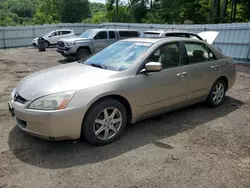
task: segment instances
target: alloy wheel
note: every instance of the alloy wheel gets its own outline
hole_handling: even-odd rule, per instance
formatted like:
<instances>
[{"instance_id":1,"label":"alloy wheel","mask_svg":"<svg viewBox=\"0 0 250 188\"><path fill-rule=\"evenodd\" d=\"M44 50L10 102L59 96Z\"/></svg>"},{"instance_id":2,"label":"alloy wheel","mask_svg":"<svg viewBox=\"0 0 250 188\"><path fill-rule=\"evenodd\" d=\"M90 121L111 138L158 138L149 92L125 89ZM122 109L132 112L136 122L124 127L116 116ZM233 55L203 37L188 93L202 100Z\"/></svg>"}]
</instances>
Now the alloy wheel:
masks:
<instances>
[{"instance_id":1,"label":"alloy wheel","mask_svg":"<svg viewBox=\"0 0 250 188\"><path fill-rule=\"evenodd\" d=\"M95 135L100 139L103 140L108 140L115 136L119 131L121 127L122 123L122 117L121 113L117 108L109 107L110 108L106 108L99 113L95 119L93 127Z\"/></svg>"},{"instance_id":2,"label":"alloy wheel","mask_svg":"<svg viewBox=\"0 0 250 188\"><path fill-rule=\"evenodd\" d=\"M212 94L213 100L213 101L216 105L217 104L221 102L223 98L225 93L225 89L223 84L222 83L218 83L215 87L213 91L213 96Z\"/></svg>"}]
</instances>

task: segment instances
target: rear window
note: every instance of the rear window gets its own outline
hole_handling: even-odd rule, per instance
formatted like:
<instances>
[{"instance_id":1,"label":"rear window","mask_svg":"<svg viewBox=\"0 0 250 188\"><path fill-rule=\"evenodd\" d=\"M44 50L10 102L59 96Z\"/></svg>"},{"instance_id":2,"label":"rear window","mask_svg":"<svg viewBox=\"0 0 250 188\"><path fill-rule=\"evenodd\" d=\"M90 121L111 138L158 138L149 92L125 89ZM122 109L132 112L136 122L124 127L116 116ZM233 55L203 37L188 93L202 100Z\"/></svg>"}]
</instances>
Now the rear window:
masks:
<instances>
[{"instance_id":1,"label":"rear window","mask_svg":"<svg viewBox=\"0 0 250 188\"><path fill-rule=\"evenodd\" d=\"M164 36L171 37L179 37L190 38L188 37L190 36L185 33L168 33Z\"/></svg>"},{"instance_id":2,"label":"rear window","mask_svg":"<svg viewBox=\"0 0 250 188\"><path fill-rule=\"evenodd\" d=\"M122 37L130 38L135 37L139 37L139 33L136 31L119 31L119 36Z\"/></svg>"},{"instance_id":3,"label":"rear window","mask_svg":"<svg viewBox=\"0 0 250 188\"><path fill-rule=\"evenodd\" d=\"M160 35L160 33L156 32L144 32L141 37L156 37Z\"/></svg>"}]
</instances>

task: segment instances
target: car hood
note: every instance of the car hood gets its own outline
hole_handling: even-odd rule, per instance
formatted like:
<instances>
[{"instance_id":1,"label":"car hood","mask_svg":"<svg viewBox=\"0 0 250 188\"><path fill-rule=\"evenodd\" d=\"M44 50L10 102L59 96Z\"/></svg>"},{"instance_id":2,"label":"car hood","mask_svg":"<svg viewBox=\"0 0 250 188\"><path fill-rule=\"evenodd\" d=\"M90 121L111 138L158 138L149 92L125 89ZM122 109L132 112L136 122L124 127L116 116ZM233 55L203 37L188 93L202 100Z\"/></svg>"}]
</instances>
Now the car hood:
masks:
<instances>
[{"instance_id":1,"label":"car hood","mask_svg":"<svg viewBox=\"0 0 250 188\"><path fill-rule=\"evenodd\" d=\"M26 99L31 101L38 98L42 96L67 91L76 91L99 85L110 82L110 81L114 80L116 76L119 72L109 70L105 70L87 65L82 64L78 63L69 63L71 64L62 65L58 66L35 73L28 76L21 80L16 89L20 96Z\"/></svg>"},{"instance_id":2,"label":"car hood","mask_svg":"<svg viewBox=\"0 0 250 188\"><path fill-rule=\"evenodd\" d=\"M92 40L87 38L74 37L72 38L62 39L58 41L67 42L72 42L83 41L87 41L85 42Z\"/></svg>"}]
</instances>

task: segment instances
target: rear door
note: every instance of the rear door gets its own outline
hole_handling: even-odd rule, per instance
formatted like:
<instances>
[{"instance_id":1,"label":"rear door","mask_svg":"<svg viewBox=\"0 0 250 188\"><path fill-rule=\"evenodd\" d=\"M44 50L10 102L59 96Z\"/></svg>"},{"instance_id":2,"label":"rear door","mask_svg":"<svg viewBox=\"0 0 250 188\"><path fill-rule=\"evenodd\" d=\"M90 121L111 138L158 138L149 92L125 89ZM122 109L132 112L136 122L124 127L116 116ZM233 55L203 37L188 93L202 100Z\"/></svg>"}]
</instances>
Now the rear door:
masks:
<instances>
[{"instance_id":1,"label":"rear door","mask_svg":"<svg viewBox=\"0 0 250 188\"><path fill-rule=\"evenodd\" d=\"M208 95L209 92L213 84L218 77L218 76L220 72L220 64L216 57L212 52L205 44L198 42L183 42L184 51L186 51L186 59L188 66L189 79L188 80L188 90L187 99L190 100L198 99Z\"/></svg>"},{"instance_id":2,"label":"rear door","mask_svg":"<svg viewBox=\"0 0 250 188\"><path fill-rule=\"evenodd\" d=\"M94 40L94 44L95 50L96 52L101 50L107 46L109 45L108 42L108 38L107 31L100 31L95 35Z\"/></svg>"}]
</instances>

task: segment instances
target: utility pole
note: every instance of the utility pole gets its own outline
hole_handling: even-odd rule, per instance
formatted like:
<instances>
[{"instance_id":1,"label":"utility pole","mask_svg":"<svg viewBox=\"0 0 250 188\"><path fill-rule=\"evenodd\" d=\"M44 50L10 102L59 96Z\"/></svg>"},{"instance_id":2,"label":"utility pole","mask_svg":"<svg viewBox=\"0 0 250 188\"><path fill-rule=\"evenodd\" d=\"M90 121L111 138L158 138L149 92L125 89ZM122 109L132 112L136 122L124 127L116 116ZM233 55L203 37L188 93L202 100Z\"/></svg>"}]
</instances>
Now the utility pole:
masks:
<instances>
[{"instance_id":1,"label":"utility pole","mask_svg":"<svg viewBox=\"0 0 250 188\"><path fill-rule=\"evenodd\" d=\"M120 0L116 0L116 22L118 22L118 4L119 6L118 1Z\"/></svg>"}]
</instances>

